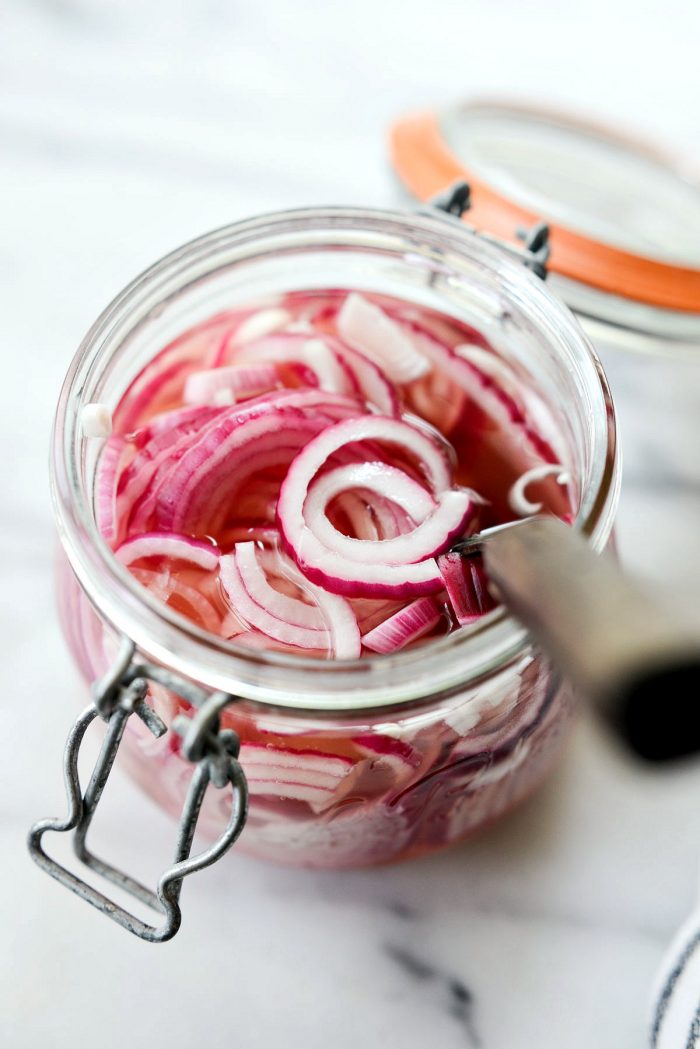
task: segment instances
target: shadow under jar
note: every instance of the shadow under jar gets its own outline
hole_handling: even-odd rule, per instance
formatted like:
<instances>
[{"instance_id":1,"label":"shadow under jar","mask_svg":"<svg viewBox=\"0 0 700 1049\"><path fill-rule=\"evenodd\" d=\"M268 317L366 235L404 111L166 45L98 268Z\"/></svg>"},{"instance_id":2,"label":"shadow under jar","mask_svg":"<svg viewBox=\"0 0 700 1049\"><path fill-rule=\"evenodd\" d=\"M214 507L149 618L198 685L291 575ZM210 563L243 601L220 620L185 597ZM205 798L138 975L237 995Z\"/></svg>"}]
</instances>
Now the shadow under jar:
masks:
<instances>
[{"instance_id":1,"label":"shadow under jar","mask_svg":"<svg viewBox=\"0 0 700 1049\"><path fill-rule=\"evenodd\" d=\"M104 674L125 634L145 657L206 687L241 697L223 712L222 725L237 730L252 803L239 846L245 852L278 862L315 867L348 867L396 861L452 844L502 816L541 783L557 759L572 718L571 693L517 623L498 606L475 621L385 656L365 652L360 659L314 659L271 648L250 648L207 631L147 590L118 560L96 524L96 479L104 443L82 435L84 405L100 403L116 412L131 382L164 346L212 318L257 302L277 304L291 295L346 289L427 311L474 331L522 392L536 428L546 428L569 480L567 491L572 522L599 551L609 542L620 485L614 414L602 369L573 317L519 261L446 216L333 207L263 216L222 229L180 248L133 282L98 319L74 359L61 395L56 422L52 474L57 522L62 546L58 573L61 620L73 655L87 683ZM165 809L179 815L192 771L173 732L156 741L132 717L120 752L132 775ZM227 817L223 793L209 788L200 823L214 837ZM154 684L150 701L168 726L186 703ZM188 368L205 368L199 343Z\"/></svg>"}]
</instances>

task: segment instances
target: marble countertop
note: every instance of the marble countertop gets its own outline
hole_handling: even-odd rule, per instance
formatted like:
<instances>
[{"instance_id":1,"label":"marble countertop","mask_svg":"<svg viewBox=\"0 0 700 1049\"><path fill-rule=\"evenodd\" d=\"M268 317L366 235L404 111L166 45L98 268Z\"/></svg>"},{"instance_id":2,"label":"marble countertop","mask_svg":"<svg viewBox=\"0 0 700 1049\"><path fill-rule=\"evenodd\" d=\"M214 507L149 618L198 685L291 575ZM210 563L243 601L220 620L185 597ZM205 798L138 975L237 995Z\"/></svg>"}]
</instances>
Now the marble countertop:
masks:
<instances>
[{"instance_id":1,"label":"marble countertop","mask_svg":"<svg viewBox=\"0 0 700 1049\"><path fill-rule=\"evenodd\" d=\"M632 1049L645 1044L645 1012L652 979L665 945L695 899L700 848L700 765L696 760L663 771L638 765L589 717L583 717L558 772L527 805L469 845L393 869L336 874L284 870L235 855L185 886L183 930L169 946L145 947L71 897L33 867L23 846L26 829L40 814L63 811L59 751L80 692L53 614L52 531L45 465L50 423L59 385L79 339L102 307L128 279L161 254L197 233L256 211L318 202L393 204L401 198L386 161L383 133L390 119L406 109L477 93L515 93L585 110L659 137L699 163L698 122L700 10L695 0L668 0L662 16L630 0L568 4L435 0L428 9L414 0L357 0L351 5L287 2L99 0L5 0L0 15L0 342L3 359L0 424L3 443L2 658L4 668L0 920L0 1040L10 1049L95 1045L107 1049L202 1045L303 1049L440 1046L492 1049ZM628 472L617 533L624 561L656 582L687 589L700 577L700 463L697 456L700 366L606 356L622 419ZM95 836L125 867L155 878L172 846L172 825L117 772Z\"/></svg>"}]
</instances>

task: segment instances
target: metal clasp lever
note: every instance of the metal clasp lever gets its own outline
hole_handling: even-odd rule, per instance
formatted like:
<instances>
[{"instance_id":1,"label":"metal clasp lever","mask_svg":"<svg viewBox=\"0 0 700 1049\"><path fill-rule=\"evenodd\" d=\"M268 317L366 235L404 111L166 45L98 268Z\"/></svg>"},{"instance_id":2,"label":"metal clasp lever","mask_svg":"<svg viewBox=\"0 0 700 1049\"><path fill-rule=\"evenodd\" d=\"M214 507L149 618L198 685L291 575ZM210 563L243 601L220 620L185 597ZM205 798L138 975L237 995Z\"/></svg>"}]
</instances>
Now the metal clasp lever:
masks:
<instances>
[{"instance_id":1,"label":"metal clasp lever","mask_svg":"<svg viewBox=\"0 0 700 1049\"><path fill-rule=\"evenodd\" d=\"M546 223L539 222L529 229L518 228L514 233L524 246L522 251L512 244L478 230L474 230L482 238L505 249L520 258L524 265L542 280L546 279L551 249L549 241L550 230ZM434 197L428 202L431 207L459 219L471 208L471 189L466 181L458 181Z\"/></svg>"},{"instance_id":2,"label":"metal clasp lever","mask_svg":"<svg viewBox=\"0 0 700 1049\"><path fill-rule=\"evenodd\" d=\"M28 840L29 851L36 863L56 880L135 935L149 942L165 942L174 936L181 924L179 900L183 878L214 863L234 844L244 826L247 814L248 794L245 776L238 762L239 741L235 731L219 729L219 714L236 697L224 692L210 693L154 664L134 662L134 644L126 639L112 668L93 688L93 701L74 722L64 751L64 779L70 809L65 820L49 818L40 821L31 828ZM200 708L192 718L182 716L175 719L172 728L183 737L182 753L195 767L180 819L173 863L161 876L155 892L90 852L86 844L87 834L115 759L128 719L135 713L156 737L162 736L168 728L145 701L149 680L159 683ZM73 832L73 850L80 861L144 904L164 914L164 922L158 927L145 923L47 855L41 841L47 831ZM232 792L231 816L222 835L209 849L192 857L190 853L201 806L209 783L218 788L230 785ZM78 753L88 726L100 715L109 725L86 792L82 795L78 772Z\"/></svg>"}]
</instances>

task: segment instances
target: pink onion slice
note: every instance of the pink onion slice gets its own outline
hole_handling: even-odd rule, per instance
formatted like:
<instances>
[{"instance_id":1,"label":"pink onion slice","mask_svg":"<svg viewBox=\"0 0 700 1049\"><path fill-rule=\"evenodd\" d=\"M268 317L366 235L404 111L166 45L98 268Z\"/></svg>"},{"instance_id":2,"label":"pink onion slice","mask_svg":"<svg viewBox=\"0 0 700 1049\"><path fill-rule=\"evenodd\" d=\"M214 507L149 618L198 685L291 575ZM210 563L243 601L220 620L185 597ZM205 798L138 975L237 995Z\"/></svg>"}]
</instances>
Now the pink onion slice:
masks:
<instances>
[{"instance_id":1,"label":"pink onion slice","mask_svg":"<svg viewBox=\"0 0 700 1049\"><path fill-rule=\"evenodd\" d=\"M214 316L204 323L184 332L157 354L134 379L121 399L114 415L114 426L119 432L129 433L137 429L144 419L152 417L156 412L169 408L180 399L183 382L190 371L212 363L223 333L230 329L233 315L229 312Z\"/></svg>"},{"instance_id":2,"label":"pink onion slice","mask_svg":"<svg viewBox=\"0 0 700 1049\"><path fill-rule=\"evenodd\" d=\"M448 456L439 439L405 421L381 416L362 416L343 420L327 428L306 447L293 463L294 480L288 477L290 497L298 494L299 485L303 485L304 499L311 480L331 456L346 445L372 440L397 446L402 451L407 451L419 461L428 481L437 495L451 487L451 474Z\"/></svg>"},{"instance_id":3,"label":"pink onion slice","mask_svg":"<svg viewBox=\"0 0 700 1049\"><path fill-rule=\"evenodd\" d=\"M318 813L328 808L334 801L339 787L355 766L352 760L342 756L315 751L300 751L263 744L243 742L241 749L240 760L245 772L251 796L270 795L275 797L291 799L307 803L314 812Z\"/></svg>"},{"instance_id":4,"label":"pink onion slice","mask_svg":"<svg viewBox=\"0 0 700 1049\"><path fill-rule=\"evenodd\" d=\"M160 532L152 532L139 535L129 539L120 545L116 552L117 559L126 566L130 565L141 558L160 557L183 560L206 570L214 570L219 562L220 552L216 546L179 534Z\"/></svg>"},{"instance_id":5,"label":"pink onion slice","mask_svg":"<svg viewBox=\"0 0 700 1049\"><path fill-rule=\"evenodd\" d=\"M294 439L302 445L314 434L325 428L332 419L354 414L359 410L357 401L337 395L313 390L309 391L280 391L270 398L264 397L240 406L227 409L199 434L197 439L186 451L169 475L157 498L156 518L160 528L176 531L195 531L199 520L206 520L208 503L229 479L232 464L236 464L243 450L264 439L272 444Z\"/></svg>"},{"instance_id":6,"label":"pink onion slice","mask_svg":"<svg viewBox=\"0 0 700 1049\"><path fill-rule=\"evenodd\" d=\"M116 500L116 495L120 474L131 450L126 440L118 435L112 435L105 441L101 451L95 478L95 516L98 529L106 543L112 544L117 540L119 525Z\"/></svg>"},{"instance_id":7,"label":"pink onion slice","mask_svg":"<svg viewBox=\"0 0 700 1049\"><path fill-rule=\"evenodd\" d=\"M287 575L292 569L297 583L300 574L294 565L280 554L274 554L270 551L259 551L254 542L241 542L236 545L235 556L239 573L248 594L255 603L276 618L291 625L310 629L326 635L328 630L317 606L307 604L303 601L276 590L268 581L266 570L277 569L275 574L283 575L287 565ZM301 583L307 584L302 578Z\"/></svg>"},{"instance_id":8,"label":"pink onion slice","mask_svg":"<svg viewBox=\"0 0 700 1049\"><path fill-rule=\"evenodd\" d=\"M478 557L467 557L455 552L449 552L438 558L438 563L455 617L460 625L469 625L497 606L488 589L488 583L483 565Z\"/></svg>"},{"instance_id":9,"label":"pink onion slice","mask_svg":"<svg viewBox=\"0 0 700 1049\"><path fill-rule=\"evenodd\" d=\"M463 490L451 490L441 493L436 504L425 490L401 471L384 464L366 463L337 469L321 476L311 485L303 510L308 535L299 538L298 547L302 557L307 560L304 551L307 542L319 541L329 550L361 564L411 564L432 556L450 543L453 537L463 533L472 511L470 494ZM391 539L372 541L345 536L334 528L326 516L326 506L349 482L352 487L365 487L396 503L411 515L413 501L420 523L412 531Z\"/></svg>"},{"instance_id":10,"label":"pink onion slice","mask_svg":"<svg viewBox=\"0 0 700 1049\"><path fill-rule=\"evenodd\" d=\"M477 345L469 344L460 344L455 346L453 351L455 355L471 364L481 373L490 377L512 400L524 415L526 410L526 406L523 397L523 382L519 382L512 368L500 357L494 352Z\"/></svg>"},{"instance_id":11,"label":"pink onion slice","mask_svg":"<svg viewBox=\"0 0 700 1049\"><path fill-rule=\"evenodd\" d=\"M418 594L435 593L442 589L442 579L434 559L429 559L418 564L394 566L361 566L327 554L312 565L302 561L298 562L305 576L330 593L351 597L409 597Z\"/></svg>"},{"instance_id":12,"label":"pink onion slice","mask_svg":"<svg viewBox=\"0 0 700 1049\"><path fill-rule=\"evenodd\" d=\"M376 541L390 539L409 531L415 526L415 521L403 510L395 504L374 495L370 491L346 490L336 498L331 515L333 527L337 528L336 513L344 514L349 529L337 529L358 539Z\"/></svg>"},{"instance_id":13,"label":"pink onion slice","mask_svg":"<svg viewBox=\"0 0 700 1049\"><path fill-rule=\"evenodd\" d=\"M390 379L399 383L411 382L428 373L431 368L430 360L420 353L398 324L389 317L381 308L357 293L350 293L338 313L337 322L338 332L345 342L379 362Z\"/></svg>"},{"instance_id":14,"label":"pink onion slice","mask_svg":"<svg viewBox=\"0 0 700 1049\"><path fill-rule=\"evenodd\" d=\"M527 456L530 461L556 462L557 457L549 441L534 429L524 411L522 397L516 401L498 379L495 365L487 366L488 371L476 365L474 355L459 355L414 324L406 331L412 331L414 339L421 352L453 379L456 385L466 393L488 416L494 420L504 439L508 438L515 445L520 437L520 458Z\"/></svg>"},{"instance_id":15,"label":"pink onion slice","mask_svg":"<svg viewBox=\"0 0 700 1049\"><path fill-rule=\"evenodd\" d=\"M248 442L240 441L229 457L210 464L206 461L199 466L189 489L179 493L176 487L180 481L177 470L171 473L162 486L157 499L156 520L158 527L171 528L196 533L217 531L236 508L235 498L245 483L261 471L274 467L287 466L301 449L323 426L316 420L306 420L302 418L287 426L281 427L276 435L258 428L256 433L247 432ZM274 507L270 505L263 516L271 521L268 510L274 514Z\"/></svg>"},{"instance_id":16,"label":"pink onion slice","mask_svg":"<svg viewBox=\"0 0 700 1049\"><path fill-rule=\"evenodd\" d=\"M237 645L260 651L276 651L299 656L300 652L299 647L284 644L255 629L245 629L227 636L227 639L231 640ZM323 649L304 649L303 654L305 658L328 659L328 650L325 646Z\"/></svg>"},{"instance_id":17,"label":"pink onion slice","mask_svg":"<svg viewBox=\"0 0 700 1049\"><path fill-rule=\"evenodd\" d=\"M229 363L231 349L252 339L256 339L286 326L291 320L291 315L271 299L265 303L252 308L238 309L229 315L229 322L221 335L216 349L207 362L210 367L218 367Z\"/></svg>"},{"instance_id":18,"label":"pink onion slice","mask_svg":"<svg viewBox=\"0 0 700 1049\"><path fill-rule=\"evenodd\" d=\"M436 501L427 490L401 470L385 462L362 462L335 468L320 475L311 484L304 508L306 517L315 520L325 515L329 503L341 493L355 489L366 490L398 505L417 523L424 521L436 508Z\"/></svg>"},{"instance_id":19,"label":"pink onion slice","mask_svg":"<svg viewBox=\"0 0 700 1049\"><path fill-rule=\"evenodd\" d=\"M279 374L274 364L263 363L254 365L233 365L190 373L185 382L183 400L188 405L218 405L233 404L242 399L251 398L275 389L279 383Z\"/></svg>"},{"instance_id":20,"label":"pink onion slice","mask_svg":"<svg viewBox=\"0 0 700 1049\"><path fill-rule=\"evenodd\" d=\"M565 487L571 483L571 477L567 470L560 464L545 464L531 468L520 476L511 486L508 493L508 501L513 512L523 517L534 515L540 512L543 508L543 503L529 500L525 493L528 486L551 476L556 478L557 483Z\"/></svg>"},{"instance_id":21,"label":"pink onion slice","mask_svg":"<svg viewBox=\"0 0 700 1049\"><path fill-rule=\"evenodd\" d=\"M270 637L285 644L304 649L329 648L329 638L327 632L295 625L279 618L252 598L241 575L235 554L223 556L220 565L220 578L227 597L233 609L246 623Z\"/></svg>"},{"instance_id":22,"label":"pink onion slice","mask_svg":"<svg viewBox=\"0 0 700 1049\"><path fill-rule=\"evenodd\" d=\"M291 579L316 602L316 609L277 591L261 578L254 543L244 543L236 546L233 554L221 558L220 575L223 587L234 609L248 623L265 634L285 644L306 649L331 648L337 659L354 659L360 655L360 636L355 617L348 603L335 595L326 593L303 578L293 564L287 563L284 567L285 574L294 573ZM320 622L311 614L315 611L320 614ZM302 619L314 626L305 625Z\"/></svg>"},{"instance_id":23,"label":"pink onion slice","mask_svg":"<svg viewBox=\"0 0 700 1049\"><path fill-rule=\"evenodd\" d=\"M195 620L208 632L219 634L221 625L221 617L211 602L196 588L185 583L170 571L155 572L144 569L131 568L130 570L138 580L166 604L172 605L174 599L189 608Z\"/></svg>"},{"instance_id":24,"label":"pink onion slice","mask_svg":"<svg viewBox=\"0 0 700 1049\"><path fill-rule=\"evenodd\" d=\"M394 773L397 780L403 780L407 773L420 767L421 761L420 755L413 746L404 740L378 733L366 733L353 738L353 742L359 751L370 757L375 761L390 768Z\"/></svg>"},{"instance_id":25,"label":"pink onion slice","mask_svg":"<svg viewBox=\"0 0 700 1049\"><path fill-rule=\"evenodd\" d=\"M131 517L154 483L184 451L194 434L198 433L217 413L217 409L200 407L195 409L187 409L187 413L173 412L177 417L168 428L162 422L158 429L151 428L152 436L144 443L120 478L117 491L117 513L120 523L121 534L131 530ZM143 531L152 508L150 503L150 508L139 513L139 531Z\"/></svg>"},{"instance_id":26,"label":"pink onion slice","mask_svg":"<svg viewBox=\"0 0 700 1049\"><path fill-rule=\"evenodd\" d=\"M394 384L390 382L386 375L376 363L359 351L335 339L332 343L334 348L351 369L362 396L368 406L376 408L381 414L396 417L400 415L400 405L399 396Z\"/></svg>"},{"instance_id":27,"label":"pink onion slice","mask_svg":"<svg viewBox=\"0 0 700 1049\"><path fill-rule=\"evenodd\" d=\"M450 487L450 472L447 458L437 442L429 434L402 421L373 415L339 422L323 431L304 448L293 462L281 487L277 515L283 542L305 575L333 592L353 596L396 596L435 592L442 587L440 574L432 555L450 544L454 532L437 537L430 532L428 548L418 553L413 561L396 565L385 563L361 564L323 546L310 530L305 519L304 506L311 481L330 456L346 445L367 440L377 440L394 444L418 458L428 479L439 496ZM457 493L460 512L465 513L464 499ZM451 498L446 504L453 513L455 502ZM436 551L430 548L437 541Z\"/></svg>"},{"instance_id":28,"label":"pink onion slice","mask_svg":"<svg viewBox=\"0 0 700 1049\"><path fill-rule=\"evenodd\" d=\"M319 388L328 392L357 396L361 390L352 370L325 338L296 333L285 333L258 340L243 347L236 356L237 361L247 362L262 361L305 366L311 374Z\"/></svg>"},{"instance_id":29,"label":"pink onion slice","mask_svg":"<svg viewBox=\"0 0 700 1049\"><path fill-rule=\"evenodd\" d=\"M311 331L305 333L288 331L255 341L238 350L235 359L240 362L272 361L281 364L305 366L321 388L359 395L370 405L383 414L394 416L399 415L399 398L396 389L379 366L366 355L342 341L327 334L320 336Z\"/></svg>"},{"instance_id":30,"label":"pink onion slice","mask_svg":"<svg viewBox=\"0 0 700 1049\"><path fill-rule=\"evenodd\" d=\"M430 632L440 621L443 616L442 608L435 599L430 597L422 597L405 606L384 622L363 636L362 644L376 653L385 654L400 650Z\"/></svg>"},{"instance_id":31,"label":"pink onion slice","mask_svg":"<svg viewBox=\"0 0 700 1049\"><path fill-rule=\"evenodd\" d=\"M315 338L306 341L303 347L302 362L313 370L318 378L320 388L331 392L347 394L358 394L359 388L352 373L345 364L323 339Z\"/></svg>"},{"instance_id":32,"label":"pink onion slice","mask_svg":"<svg viewBox=\"0 0 700 1049\"><path fill-rule=\"evenodd\" d=\"M375 540L381 538L377 520L373 511L357 492L348 490L342 493L337 502L337 510L344 514L352 534L358 538Z\"/></svg>"},{"instance_id":33,"label":"pink onion slice","mask_svg":"<svg viewBox=\"0 0 700 1049\"><path fill-rule=\"evenodd\" d=\"M229 345L234 347L242 345L284 328L293 320L292 315L285 309L279 306L268 306L268 307L254 311L229 335Z\"/></svg>"},{"instance_id":34,"label":"pink onion slice","mask_svg":"<svg viewBox=\"0 0 700 1049\"><path fill-rule=\"evenodd\" d=\"M442 579L434 559L428 559L418 564L394 566L362 566L326 553L312 565L302 561L297 562L307 578L331 593L351 597L410 597L418 594L435 593L442 589Z\"/></svg>"},{"instance_id":35,"label":"pink onion slice","mask_svg":"<svg viewBox=\"0 0 700 1049\"><path fill-rule=\"evenodd\" d=\"M399 600L357 598L350 601L352 607L356 616L361 635L367 633L372 629L389 618L403 606L403 602Z\"/></svg>"}]
</instances>

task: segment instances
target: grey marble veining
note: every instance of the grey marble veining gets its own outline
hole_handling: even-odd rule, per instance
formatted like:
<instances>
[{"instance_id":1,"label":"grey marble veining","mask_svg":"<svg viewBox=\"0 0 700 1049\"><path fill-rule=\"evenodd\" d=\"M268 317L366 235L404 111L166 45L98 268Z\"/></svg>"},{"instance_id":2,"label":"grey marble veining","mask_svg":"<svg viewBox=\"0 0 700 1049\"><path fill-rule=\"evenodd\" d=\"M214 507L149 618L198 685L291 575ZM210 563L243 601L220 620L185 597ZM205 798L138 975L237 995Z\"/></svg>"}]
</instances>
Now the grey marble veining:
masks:
<instances>
[{"instance_id":1,"label":"grey marble veining","mask_svg":"<svg viewBox=\"0 0 700 1049\"><path fill-rule=\"evenodd\" d=\"M526 94L620 120L682 148L696 164L699 13L692 0L672 0L662 15L628 0L582 6L437 0L427 9L416 0L338 5L171 0L169 4L131 0L5 0L0 15L0 290L2 513L0 634L5 675L0 843L2 852L0 1024L3 1044L14 1049L99 1045L103 1049L238 1045L246 1049L440 1046L494 1049L633 1049L644 1044L645 1011L651 980L665 945L695 898L700 850L700 766L688 761L669 773L637 765L591 718L583 717L560 768L538 795L488 833L452 851L392 869L332 873L276 869L236 855L185 885L183 932L167 947L146 948L69 897L32 867L24 849L25 830L38 815L63 809L59 749L81 695L52 611L52 538L46 462L52 411L67 363L88 325L120 287L154 258L200 232L259 210L315 203L393 204L402 200L387 165L383 137L387 123L401 111L478 92ZM628 470L617 531L623 561L654 581L688 590L700 576L699 367L612 357L606 362L620 411ZM106 796L94 843L152 880L172 846L172 825L119 773ZM648 77L637 56L654 53L654 78Z\"/></svg>"}]
</instances>

